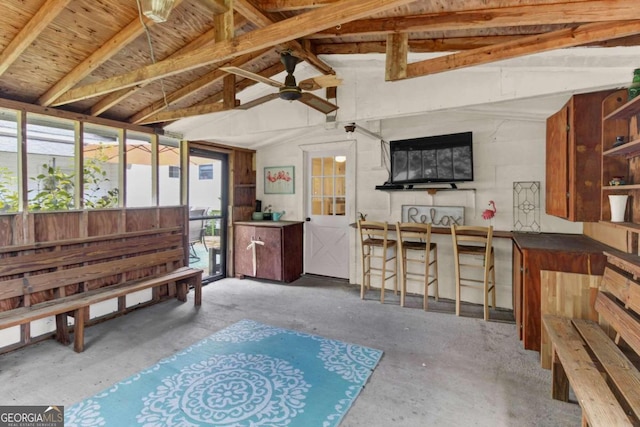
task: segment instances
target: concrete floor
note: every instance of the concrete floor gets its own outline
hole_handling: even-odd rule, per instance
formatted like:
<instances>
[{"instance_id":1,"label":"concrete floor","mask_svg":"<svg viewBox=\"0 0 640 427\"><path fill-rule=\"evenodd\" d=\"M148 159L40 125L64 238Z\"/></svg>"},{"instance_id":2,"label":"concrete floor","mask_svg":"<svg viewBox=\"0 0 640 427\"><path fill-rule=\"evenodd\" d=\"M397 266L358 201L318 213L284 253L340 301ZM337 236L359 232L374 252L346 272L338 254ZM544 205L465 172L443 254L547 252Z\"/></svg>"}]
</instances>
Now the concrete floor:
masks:
<instances>
[{"instance_id":1,"label":"concrete floor","mask_svg":"<svg viewBox=\"0 0 640 427\"><path fill-rule=\"evenodd\" d=\"M516 334L515 325L509 322L491 322L439 312L425 312L417 308L401 308L391 298L384 305L378 302L379 292L371 291L364 302L359 299L359 289L342 281L313 277L305 277L291 284L266 283L248 280L226 279L204 286L202 308L195 310L192 303L193 291L185 304L170 300L91 327L86 330L86 351L80 354L51 340L0 356L0 405L70 405L241 319L249 319L381 349L385 353L369 382L343 421L341 427L362 426L580 426L580 408L576 405L555 401L550 398L550 372L540 368L536 352L523 350Z\"/></svg>"}]
</instances>

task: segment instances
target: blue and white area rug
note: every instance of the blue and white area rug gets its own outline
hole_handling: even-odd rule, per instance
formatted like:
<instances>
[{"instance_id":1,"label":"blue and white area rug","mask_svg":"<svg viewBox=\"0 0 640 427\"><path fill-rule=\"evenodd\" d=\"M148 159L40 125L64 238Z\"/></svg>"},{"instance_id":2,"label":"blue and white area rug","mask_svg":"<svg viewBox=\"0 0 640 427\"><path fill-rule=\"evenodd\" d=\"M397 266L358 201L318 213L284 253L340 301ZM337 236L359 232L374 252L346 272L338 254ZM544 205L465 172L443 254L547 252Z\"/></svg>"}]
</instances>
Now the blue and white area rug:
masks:
<instances>
[{"instance_id":1,"label":"blue and white area rug","mask_svg":"<svg viewBox=\"0 0 640 427\"><path fill-rule=\"evenodd\" d=\"M297 427L324 427L337 426L355 400L382 356L381 351L295 331L274 327L249 320L243 320L140 372L118 383L106 390L65 409L65 427L107 426L121 427L138 425L150 427L161 426L193 427L197 426L264 427L286 426Z\"/></svg>"}]
</instances>

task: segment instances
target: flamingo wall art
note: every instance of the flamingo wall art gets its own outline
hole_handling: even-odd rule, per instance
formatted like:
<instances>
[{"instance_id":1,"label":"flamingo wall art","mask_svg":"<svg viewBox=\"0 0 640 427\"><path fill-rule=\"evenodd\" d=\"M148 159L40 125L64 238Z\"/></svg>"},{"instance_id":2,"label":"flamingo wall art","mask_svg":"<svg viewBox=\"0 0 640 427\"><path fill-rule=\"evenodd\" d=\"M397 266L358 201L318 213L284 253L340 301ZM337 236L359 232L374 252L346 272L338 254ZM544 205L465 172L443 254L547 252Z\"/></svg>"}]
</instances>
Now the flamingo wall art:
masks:
<instances>
[{"instance_id":1,"label":"flamingo wall art","mask_svg":"<svg viewBox=\"0 0 640 427\"><path fill-rule=\"evenodd\" d=\"M486 220L488 220L492 219L495 215L497 211L494 200L490 200L488 205L493 207L489 209L485 209L482 214L482 218Z\"/></svg>"}]
</instances>

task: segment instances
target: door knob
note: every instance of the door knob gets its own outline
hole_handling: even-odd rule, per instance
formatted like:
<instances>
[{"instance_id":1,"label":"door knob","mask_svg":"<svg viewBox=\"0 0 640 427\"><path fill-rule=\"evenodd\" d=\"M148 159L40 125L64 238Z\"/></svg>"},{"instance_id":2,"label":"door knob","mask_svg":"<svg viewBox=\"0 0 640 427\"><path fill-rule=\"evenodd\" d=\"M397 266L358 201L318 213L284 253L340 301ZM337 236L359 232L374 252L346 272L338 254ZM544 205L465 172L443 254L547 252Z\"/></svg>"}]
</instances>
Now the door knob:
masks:
<instances>
[{"instance_id":1,"label":"door knob","mask_svg":"<svg viewBox=\"0 0 640 427\"><path fill-rule=\"evenodd\" d=\"M312 221L311 220L310 216L309 218L308 216L305 220L308 222Z\"/></svg>"}]
</instances>

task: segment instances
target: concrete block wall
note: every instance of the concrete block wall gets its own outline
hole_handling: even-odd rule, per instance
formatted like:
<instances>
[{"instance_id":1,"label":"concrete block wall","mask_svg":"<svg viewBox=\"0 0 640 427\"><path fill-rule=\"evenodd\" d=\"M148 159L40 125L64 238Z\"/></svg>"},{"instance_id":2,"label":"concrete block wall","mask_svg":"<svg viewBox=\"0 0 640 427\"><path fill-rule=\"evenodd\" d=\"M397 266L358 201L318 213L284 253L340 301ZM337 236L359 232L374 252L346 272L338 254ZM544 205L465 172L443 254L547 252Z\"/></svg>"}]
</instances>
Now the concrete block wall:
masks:
<instances>
[{"instance_id":1,"label":"concrete block wall","mask_svg":"<svg viewBox=\"0 0 640 427\"><path fill-rule=\"evenodd\" d=\"M458 185L460 191L442 191L430 196L426 191L402 191L390 192L375 190L375 185L384 183L389 177L383 161L386 154L381 148L380 141L356 132L356 159L348 160L356 166L355 194L347 195L356 204L349 222L356 222L355 212L364 212L368 218L392 223L401 220L401 205L463 206L465 210L465 224L485 225L490 223L482 219L481 214L491 200L495 201L498 210L491 222L496 230L513 231L513 181L539 181L541 185L540 202L542 232L582 233L582 224L570 222L544 214L545 156L545 122L508 119L488 119L471 114L439 112L413 120L409 117L386 121L380 132L385 141L466 131L473 131L474 171L475 181ZM258 195L263 201L263 206L270 204L277 210L286 210L285 219L304 220L306 214L304 180L305 167L302 146L312 141L302 138L297 140L270 145L257 151ZM496 255L497 289L498 307L512 308L512 252L510 239L495 239L494 244ZM295 195L263 195L263 166L294 165L296 169ZM433 240L438 244L440 289L440 296L453 299L455 295L452 245L450 235L436 235ZM349 281L354 284L360 284L360 265L357 235L355 229L350 236ZM327 149L344 139L343 129L328 129L325 135L315 136L312 143L326 144ZM469 289L464 291L463 298L472 302L482 303L481 292ZM417 284L410 284L409 292L422 293L422 287Z\"/></svg>"}]
</instances>

